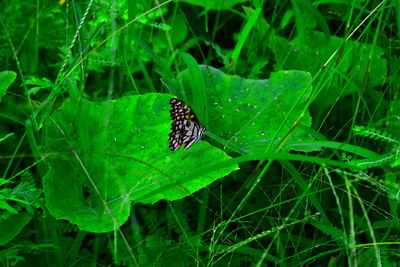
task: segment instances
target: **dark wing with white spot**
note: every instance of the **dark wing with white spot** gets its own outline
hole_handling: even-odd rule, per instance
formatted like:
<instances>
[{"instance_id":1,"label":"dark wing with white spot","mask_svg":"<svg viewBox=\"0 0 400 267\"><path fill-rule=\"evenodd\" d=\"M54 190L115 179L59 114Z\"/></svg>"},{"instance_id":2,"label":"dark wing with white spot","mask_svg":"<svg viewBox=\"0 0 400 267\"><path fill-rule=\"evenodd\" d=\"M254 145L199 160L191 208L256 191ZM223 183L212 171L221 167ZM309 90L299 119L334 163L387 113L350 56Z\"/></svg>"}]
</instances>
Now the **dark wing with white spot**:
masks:
<instances>
[{"instance_id":1,"label":"dark wing with white spot","mask_svg":"<svg viewBox=\"0 0 400 267\"><path fill-rule=\"evenodd\" d=\"M170 150L176 150L180 148L185 143L185 149L187 149L200 139L202 135L205 130L205 126L201 126L196 116L190 107L182 101L175 98L171 98L170 101L171 109L170 114L173 122L171 127L172 131L169 135L169 146Z\"/></svg>"}]
</instances>

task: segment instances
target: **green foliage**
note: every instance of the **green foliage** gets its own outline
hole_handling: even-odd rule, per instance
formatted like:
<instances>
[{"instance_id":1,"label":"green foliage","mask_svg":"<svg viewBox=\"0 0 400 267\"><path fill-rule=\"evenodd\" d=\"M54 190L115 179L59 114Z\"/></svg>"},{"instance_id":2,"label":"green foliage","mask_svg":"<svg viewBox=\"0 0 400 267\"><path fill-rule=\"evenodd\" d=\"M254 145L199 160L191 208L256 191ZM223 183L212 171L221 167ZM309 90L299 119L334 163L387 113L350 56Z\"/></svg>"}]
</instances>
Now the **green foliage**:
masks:
<instances>
[{"instance_id":1,"label":"green foliage","mask_svg":"<svg viewBox=\"0 0 400 267\"><path fill-rule=\"evenodd\" d=\"M238 4L241 3L245 2L245 0L177 0L177 2L186 2L194 5L198 5L201 6L207 10L220 10L229 9Z\"/></svg>"},{"instance_id":2,"label":"green foliage","mask_svg":"<svg viewBox=\"0 0 400 267\"><path fill-rule=\"evenodd\" d=\"M400 137L398 141L396 138L394 138L389 134L378 129L372 128L368 128L361 126L357 126L353 128L354 133L357 135L380 141L385 142L392 144L392 146L387 153L380 156L376 159L360 160L353 160L352 163L354 163L358 166L363 168L380 167L384 166L386 164L390 164L392 168L400 165L400 157L399 153L400 149Z\"/></svg>"},{"instance_id":3,"label":"green foliage","mask_svg":"<svg viewBox=\"0 0 400 267\"><path fill-rule=\"evenodd\" d=\"M373 128L368 128L361 126L357 126L353 128L354 133L357 135L358 135L370 138L375 140L379 140L384 142L393 143L397 145L400 143L400 141L399 141L395 139L389 134L381 131L381 130Z\"/></svg>"},{"instance_id":4,"label":"green foliage","mask_svg":"<svg viewBox=\"0 0 400 267\"><path fill-rule=\"evenodd\" d=\"M16 211L15 210L11 210L7 207L5 208L8 212L9 211L8 215L6 219L2 219L0 223L0 230L2 233L2 235L0 239L0 245L4 245L6 244L15 237L32 218L33 214L27 212L23 212L18 214L11 215L11 213L16 213ZM4 208L4 206L5 205L0 204L1 208Z\"/></svg>"},{"instance_id":5,"label":"green foliage","mask_svg":"<svg viewBox=\"0 0 400 267\"><path fill-rule=\"evenodd\" d=\"M4 72L0 72L0 100L1 102L2 97L6 94L6 92L9 87L14 81L16 77L16 73L11 71L2 71Z\"/></svg>"},{"instance_id":6,"label":"green foliage","mask_svg":"<svg viewBox=\"0 0 400 267\"><path fill-rule=\"evenodd\" d=\"M0 263L5 266L132 266L386 266L399 263L400 137L400 70L398 6L390 1L264 1L257 0L101 1L6 1L0 1L0 165ZM190 105L206 130L202 138L187 150L169 151L168 146L171 124L169 100L176 96Z\"/></svg>"},{"instance_id":7,"label":"green foliage","mask_svg":"<svg viewBox=\"0 0 400 267\"><path fill-rule=\"evenodd\" d=\"M23 177L17 185L13 185L11 180L0 179L0 231L2 234L0 237L0 245L4 246L6 244L16 236L31 220L34 215L34 210L40 208L40 201L41 190L35 187L32 181L32 177L26 173L20 176Z\"/></svg>"}]
</instances>

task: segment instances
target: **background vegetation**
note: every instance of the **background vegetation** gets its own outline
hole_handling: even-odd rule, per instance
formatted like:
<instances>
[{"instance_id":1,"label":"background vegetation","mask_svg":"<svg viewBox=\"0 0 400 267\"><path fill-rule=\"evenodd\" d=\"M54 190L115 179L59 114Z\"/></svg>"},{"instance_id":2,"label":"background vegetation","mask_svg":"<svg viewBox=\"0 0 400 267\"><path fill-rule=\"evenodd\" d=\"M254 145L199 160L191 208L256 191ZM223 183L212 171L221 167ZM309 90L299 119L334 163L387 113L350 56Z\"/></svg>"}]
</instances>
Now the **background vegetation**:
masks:
<instances>
[{"instance_id":1,"label":"background vegetation","mask_svg":"<svg viewBox=\"0 0 400 267\"><path fill-rule=\"evenodd\" d=\"M94 1L26 1L4 0L0 4L0 234L0 261L5 266L78 266L82 265L183 266L298 266L309 265L332 266L392 266L400 262L399 177L400 122L399 55L400 4L396 1L279 1L247 0L117 1L108 0ZM168 102L171 97L182 99L194 109L202 125L207 127L206 136L187 150L169 151L168 143L171 122Z\"/></svg>"}]
</instances>

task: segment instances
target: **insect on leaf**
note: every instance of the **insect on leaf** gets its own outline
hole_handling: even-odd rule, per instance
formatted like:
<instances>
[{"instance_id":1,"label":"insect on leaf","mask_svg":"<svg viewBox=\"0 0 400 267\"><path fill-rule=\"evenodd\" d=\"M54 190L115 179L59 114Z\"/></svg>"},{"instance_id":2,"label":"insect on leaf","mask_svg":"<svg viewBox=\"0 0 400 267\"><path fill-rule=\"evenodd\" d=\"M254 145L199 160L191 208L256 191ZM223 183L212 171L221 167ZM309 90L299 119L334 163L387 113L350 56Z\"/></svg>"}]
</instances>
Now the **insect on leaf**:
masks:
<instances>
[{"instance_id":1,"label":"insect on leaf","mask_svg":"<svg viewBox=\"0 0 400 267\"><path fill-rule=\"evenodd\" d=\"M191 108L181 100L175 98L171 98L170 101L171 108L170 113L173 122L171 126L172 131L169 135L169 146L170 150L174 151L180 148L184 143L185 147L185 150L189 148L197 141L201 138L205 130L205 126L200 125L199 121Z\"/></svg>"}]
</instances>

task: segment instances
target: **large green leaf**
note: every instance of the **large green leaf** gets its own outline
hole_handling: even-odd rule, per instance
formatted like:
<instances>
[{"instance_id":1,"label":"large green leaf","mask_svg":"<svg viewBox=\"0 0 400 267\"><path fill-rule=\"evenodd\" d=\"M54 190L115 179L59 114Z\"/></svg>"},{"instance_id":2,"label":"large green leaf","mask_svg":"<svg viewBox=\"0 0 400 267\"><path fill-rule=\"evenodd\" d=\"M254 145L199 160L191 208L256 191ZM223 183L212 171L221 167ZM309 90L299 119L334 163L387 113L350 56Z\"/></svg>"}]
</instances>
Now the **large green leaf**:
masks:
<instances>
[{"instance_id":1,"label":"large green leaf","mask_svg":"<svg viewBox=\"0 0 400 267\"><path fill-rule=\"evenodd\" d=\"M275 148L276 146L269 147L271 141L277 146L292 129L296 129L288 136L287 143L293 143L313 139L302 129L311 125L311 118L307 110L304 111L304 104L311 91L311 76L307 73L300 71L283 71L271 74L270 79L266 80L257 80L247 79L234 75L228 75L212 67L201 66L203 77L206 82L208 101L209 122L206 126L208 131L222 138L240 152L245 154L263 152L270 148ZM188 93L192 78L188 71L183 71L178 77L176 83L172 83L179 95L183 91ZM297 120L302 117L299 121L303 128L296 127ZM188 103L194 102L192 98Z\"/></svg>"},{"instance_id":2,"label":"large green leaf","mask_svg":"<svg viewBox=\"0 0 400 267\"><path fill-rule=\"evenodd\" d=\"M48 160L50 169L42 182L49 210L57 219L65 219L77 224L82 229L94 232L105 232L113 230L127 220L132 202L153 203L159 200L176 200L189 195L237 169L237 164L226 168L211 170L206 174L182 180L180 178L200 166L204 166L229 159L225 153L203 141L199 141L188 150L169 151L168 146L168 135L170 131L169 104L170 94L154 94L126 97L118 100L99 103L95 103L84 100L77 102L69 99L47 121L44 128L45 151L49 153ZM160 190L161 187L169 189Z\"/></svg>"}]
</instances>

